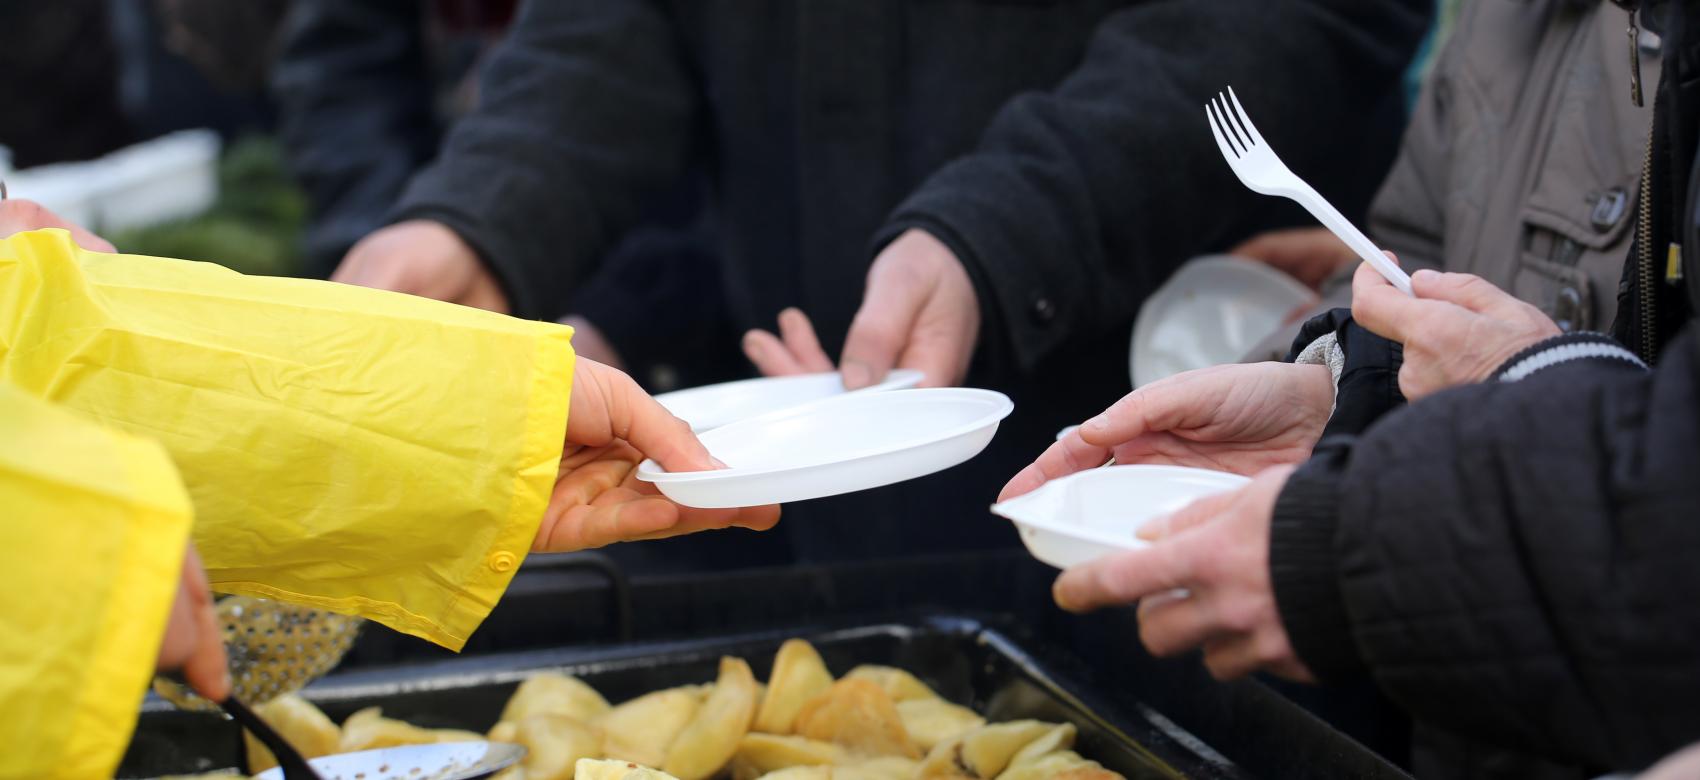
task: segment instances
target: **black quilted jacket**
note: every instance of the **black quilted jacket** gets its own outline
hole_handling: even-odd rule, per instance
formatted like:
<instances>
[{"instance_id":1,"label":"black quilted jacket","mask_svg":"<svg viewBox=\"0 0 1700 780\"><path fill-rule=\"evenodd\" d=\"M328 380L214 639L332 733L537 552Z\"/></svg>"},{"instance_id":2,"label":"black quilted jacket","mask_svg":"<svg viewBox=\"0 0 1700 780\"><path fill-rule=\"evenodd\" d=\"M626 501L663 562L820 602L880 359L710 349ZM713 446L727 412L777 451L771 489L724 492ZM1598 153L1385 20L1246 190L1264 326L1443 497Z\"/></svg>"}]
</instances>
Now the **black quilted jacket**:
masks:
<instances>
[{"instance_id":1,"label":"black quilted jacket","mask_svg":"<svg viewBox=\"0 0 1700 780\"><path fill-rule=\"evenodd\" d=\"M1657 98L1649 247L1659 247L1660 272L1649 278L1638 269L1644 255L1632 252L1626 275L1624 322L1614 331L1655 367L1649 370L1618 342L1597 334L1563 335L1517 356L1489 382L1452 389L1387 413L1358 435L1329 436L1289 482L1276 505L1269 563L1283 620L1300 657L1325 680L1367 673L1426 727L1477 745L1494 745L1575 767L1578 777L1641 767L1700 738L1700 328L1692 318L1700 245L1683 238L1696 235L1700 102L1695 95L1700 35L1683 35L1683 21L1700 20L1694 3L1672 3L1667 69ZM1393 402L1396 371L1383 364L1358 391ZM1347 362L1397 357L1353 339ZM1311 334L1344 326L1337 320L1311 326ZM1658 307L1650 318L1636 309L1644 300ZM1680 263L1664 263L1673 244Z\"/></svg>"}]
</instances>

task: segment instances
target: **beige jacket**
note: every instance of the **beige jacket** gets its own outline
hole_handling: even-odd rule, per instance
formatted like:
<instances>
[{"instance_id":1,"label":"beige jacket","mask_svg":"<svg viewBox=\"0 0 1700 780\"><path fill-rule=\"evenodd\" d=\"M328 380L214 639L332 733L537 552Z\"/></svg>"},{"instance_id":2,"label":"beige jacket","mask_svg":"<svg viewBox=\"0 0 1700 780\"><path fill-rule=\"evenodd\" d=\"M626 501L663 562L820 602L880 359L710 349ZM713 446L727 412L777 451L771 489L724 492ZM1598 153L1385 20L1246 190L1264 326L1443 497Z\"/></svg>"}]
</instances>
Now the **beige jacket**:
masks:
<instances>
[{"instance_id":1,"label":"beige jacket","mask_svg":"<svg viewBox=\"0 0 1700 780\"><path fill-rule=\"evenodd\" d=\"M1392 171L1372 204L1368 232L1379 245L1398 254L1406 268L1431 267L1476 274L1538 306L1567 330L1605 330L1615 315L1617 288L1631 239L1634 208L1660 65L1657 35L1641 34L1641 62L1645 108L1632 105L1626 13L1603 0L1477 0L1463 5L1457 24L1425 84ZM1320 310L1349 304L1349 270L1329 283ZM1285 354L1297 324L1267 341L1250 357L1269 360Z\"/></svg>"}]
</instances>

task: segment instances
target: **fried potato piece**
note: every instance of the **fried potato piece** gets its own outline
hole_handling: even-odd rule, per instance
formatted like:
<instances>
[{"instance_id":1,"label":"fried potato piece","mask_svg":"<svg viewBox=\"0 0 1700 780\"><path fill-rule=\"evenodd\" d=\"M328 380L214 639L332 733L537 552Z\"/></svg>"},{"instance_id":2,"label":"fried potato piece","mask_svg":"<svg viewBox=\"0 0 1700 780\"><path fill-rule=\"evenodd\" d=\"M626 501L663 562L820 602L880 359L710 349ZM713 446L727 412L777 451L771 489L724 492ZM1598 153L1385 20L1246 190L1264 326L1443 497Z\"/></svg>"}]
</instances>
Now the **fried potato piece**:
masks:
<instances>
[{"instance_id":1,"label":"fried potato piece","mask_svg":"<svg viewBox=\"0 0 1700 780\"><path fill-rule=\"evenodd\" d=\"M792 639L783 643L776 656L765 694L752 728L756 731L778 734L792 734L797 714L807 702L833 685L834 679L821 657L812 645L802 639Z\"/></svg>"},{"instance_id":2,"label":"fried potato piece","mask_svg":"<svg viewBox=\"0 0 1700 780\"><path fill-rule=\"evenodd\" d=\"M929 751L936 745L986 724L986 720L972 710L938 698L920 698L896 702L896 708L907 733L921 751Z\"/></svg>"},{"instance_id":3,"label":"fried potato piece","mask_svg":"<svg viewBox=\"0 0 1700 780\"><path fill-rule=\"evenodd\" d=\"M959 760L961 765L977 777L994 778L1008 766L1012 758L1023 748L1049 733L1057 725L1034 720L1021 720L988 725L970 732L964 736Z\"/></svg>"},{"instance_id":4,"label":"fried potato piece","mask_svg":"<svg viewBox=\"0 0 1700 780\"><path fill-rule=\"evenodd\" d=\"M1122 776L1080 756L1071 750L1062 750L1045 754L1036 758L1018 763L1012 763L1011 767L1001 774L996 780L1123 780Z\"/></svg>"},{"instance_id":5,"label":"fried potato piece","mask_svg":"<svg viewBox=\"0 0 1700 780\"><path fill-rule=\"evenodd\" d=\"M667 773L631 762L615 760L604 760L587 758L577 761L574 776L575 780L679 780Z\"/></svg>"},{"instance_id":6,"label":"fried potato piece","mask_svg":"<svg viewBox=\"0 0 1700 780\"><path fill-rule=\"evenodd\" d=\"M1005 770L1040 758L1046 755L1062 751L1068 751L1073 747L1077 734L1077 728L1071 723L1062 723L1054 726L1046 733L1024 746L1011 757Z\"/></svg>"},{"instance_id":7,"label":"fried potato piece","mask_svg":"<svg viewBox=\"0 0 1700 780\"><path fill-rule=\"evenodd\" d=\"M435 737L435 742L441 743L464 742L480 742L488 740L485 735L466 730L454 729L436 729L431 731Z\"/></svg>"},{"instance_id":8,"label":"fried potato piece","mask_svg":"<svg viewBox=\"0 0 1700 780\"><path fill-rule=\"evenodd\" d=\"M856 763L848 766L839 767L839 773L835 774L835 780L915 780L919 767L919 763L911 759L895 756L884 756ZM849 772L856 777L846 777L845 772Z\"/></svg>"},{"instance_id":9,"label":"fried potato piece","mask_svg":"<svg viewBox=\"0 0 1700 780\"><path fill-rule=\"evenodd\" d=\"M880 686L893 701L897 702L928 698L940 698L937 693L909 672L895 667L876 665L859 665L846 674L844 679L856 679L870 681Z\"/></svg>"},{"instance_id":10,"label":"fried potato piece","mask_svg":"<svg viewBox=\"0 0 1700 780\"><path fill-rule=\"evenodd\" d=\"M830 766L796 766L774 771L762 776L756 780L912 780L915 762L897 757L883 757L858 764Z\"/></svg>"},{"instance_id":11,"label":"fried potato piece","mask_svg":"<svg viewBox=\"0 0 1700 780\"><path fill-rule=\"evenodd\" d=\"M692 719L669 748L662 769L680 780L705 780L725 766L736 752L742 738L747 733L755 713L758 691L757 684L749 667L742 659L725 657L721 659L719 676L712 691Z\"/></svg>"},{"instance_id":12,"label":"fried potato piece","mask_svg":"<svg viewBox=\"0 0 1700 780\"><path fill-rule=\"evenodd\" d=\"M586 724L611 709L609 703L589 685L573 677L553 672L537 673L526 679L509 699L499 720L517 722L531 715L546 714L565 715Z\"/></svg>"},{"instance_id":13,"label":"fried potato piece","mask_svg":"<svg viewBox=\"0 0 1700 780\"><path fill-rule=\"evenodd\" d=\"M1032 720L1021 720L986 725L936 745L922 762L919 777L935 777L964 774L989 780L1007 769L1015 755L1028 745L1051 733L1059 725Z\"/></svg>"},{"instance_id":14,"label":"fried potato piece","mask_svg":"<svg viewBox=\"0 0 1700 780\"><path fill-rule=\"evenodd\" d=\"M602 729L604 737L604 757L649 766L658 766L665 762L668 748L695 716L702 703L702 690L698 685L656 691L633 699L614 707L594 722Z\"/></svg>"},{"instance_id":15,"label":"fried potato piece","mask_svg":"<svg viewBox=\"0 0 1700 780\"><path fill-rule=\"evenodd\" d=\"M824 693L807 702L797 716L796 725L797 734L813 739L836 743L860 754L876 756L889 755L918 759L922 755L904 729L902 720L892 700L879 685L864 679L845 679L834 684Z\"/></svg>"},{"instance_id":16,"label":"fried potato piece","mask_svg":"<svg viewBox=\"0 0 1700 780\"><path fill-rule=\"evenodd\" d=\"M732 761L733 780L751 780L779 770L795 766L818 766L845 763L851 758L846 750L835 744L792 735L780 735L752 732L742 738Z\"/></svg>"},{"instance_id":17,"label":"fried potato piece","mask_svg":"<svg viewBox=\"0 0 1700 780\"><path fill-rule=\"evenodd\" d=\"M403 721L383 717L380 707L370 707L352 714L344 723L336 752L352 752L393 746L420 744L431 744L438 741L436 733L432 730L417 727Z\"/></svg>"},{"instance_id":18,"label":"fried potato piece","mask_svg":"<svg viewBox=\"0 0 1700 780\"><path fill-rule=\"evenodd\" d=\"M491 730L490 737L492 741L516 743L526 747L526 754L520 764L525 780L572 780L579 758L600 758L602 751L602 736L597 730L565 715L545 713L526 717L517 721L503 721Z\"/></svg>"},{"instance_id":19,"label":"fried potato piece","mask_svg":"<svg viewBox=\"0 0 1700 780\"><path fill-rule=\"evenodd\" d=\"M762 776L757 780L833 780L834 767L828 766L796 766L775 771Z\"/></svg>"},{"instance_id":20,"label":"fried potato piece","mask_svg":"<svg viewBox=\"0 0 1700 780\"><path fill-rule=\"evenodd\" d=\"M336 724L315 706L296 694L285 694L255 707L255 713L282 736L306 758L316 758L338 752L340 732ZM243 734L250 775L278 766L277 760L259 740L244 729Z\"/></svg>"}]
</instances>

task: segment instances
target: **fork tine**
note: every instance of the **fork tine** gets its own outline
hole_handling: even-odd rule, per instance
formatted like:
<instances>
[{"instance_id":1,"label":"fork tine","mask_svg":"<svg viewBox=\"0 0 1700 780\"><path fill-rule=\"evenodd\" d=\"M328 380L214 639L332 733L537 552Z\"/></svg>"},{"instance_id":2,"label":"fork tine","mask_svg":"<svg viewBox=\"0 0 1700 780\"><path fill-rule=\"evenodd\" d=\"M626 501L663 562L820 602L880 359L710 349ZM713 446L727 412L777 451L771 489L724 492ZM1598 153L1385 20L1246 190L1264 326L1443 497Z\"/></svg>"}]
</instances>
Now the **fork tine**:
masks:
<instances>
[{"instance_id":1,"label":"fork tine","mask_svg":"<svg viewBox=\"0 0 1700 780\"><path fill-rule=\"evenodd\" d=\"M1235 131L1224 110L1225 104L1212 99L1209 107L1214 116L1214 126L1227 140L1230 146L1234 149L1236 157L1241 157L1248 151L1247 146Z\"/></svg>"},{"instance_id":2,"label":"fork tine","mask_svg":"<svg viewBox=\"0 0 1700 780\"><path fill-rule=\"evenodd\" d=\"M1207 103L1206 114L1213 135L1224 157L1231 162L1239 158L1239 153L1227 140L1218 124L1217 118L1212 111L1213 106Z\"/></svg>"},{"instance_id":3,"label":"fork tine","mask_svg":"<svg viewBox=\"0 0 1700 780\"><path fill-rule=\"evenodd\" d=\"M1235 113L1229 104L1227 97L1219 91L1217 98L1217 109L1228 132L1239 144L1242 150L1249 153L1253 147L1249 134L1245 133L1236 120Z\"/></svg>"},{"instance_id":4,"label":"fork tine","mask_svg":"<svg viewBox=\"0 0 1700 780\"><path fill-rule=\"evenodd\" d=\"M1233 88L1229 85L1228 94L1233 106L1235 115L1243 125L1253 146L1265 146L1266 144L1238 100Z\"/></svg>"}]
</instances>

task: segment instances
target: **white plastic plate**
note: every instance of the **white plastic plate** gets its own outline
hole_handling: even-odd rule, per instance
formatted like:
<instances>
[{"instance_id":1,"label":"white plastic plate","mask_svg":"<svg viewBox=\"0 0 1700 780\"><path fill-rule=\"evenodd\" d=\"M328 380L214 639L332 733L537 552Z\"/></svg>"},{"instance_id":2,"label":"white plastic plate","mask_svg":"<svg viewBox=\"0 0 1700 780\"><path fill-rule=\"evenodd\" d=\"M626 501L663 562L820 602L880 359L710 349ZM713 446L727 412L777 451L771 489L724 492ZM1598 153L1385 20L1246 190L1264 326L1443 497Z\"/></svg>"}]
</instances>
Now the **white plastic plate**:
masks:
<instances>
[{"instance_id":1,"label":"white plastic plate","mask_svg":"<svg viewBox=\"0 0 1700 780\"><path fill-rule=\"evenodd\" d=\"M1199 498L1236 489L1250 481L1245 477L1225 472L1176 466L1122 465L1093 469L1053 480L1036 490L992 506L990 511L1016 522L1021 539L1035 559L1059 568L1068 568L1120 550L1138 549L1149 544L1135 535L1144 522L1177 511Z\"/></svg>"},{"instance_id":2,"label":"white plastic plate","mask_svg":"<svg viewBox=\"0 0 1700 780\"><path fill-rule=\"evenodd\" d=\"M715 471L668 473L649 459L638 466L638 479L654 483L663 494L682 505L705 508L728 508L798 501L864 490L924 476L964 462L984 449L1014 405L1007 396L993 391L961 388L939 388L844 394L717 428L700 436L706 448L730 468Z\"/></svg>"},{"instance_id":3,"label":"white plastic plate","mask_svg":"<svg viewBox=\"0 0 1700 780\"><path fill-rule=\"evenodd\" d=\"M1231 256L1213 256L1188 262L1147 300L1139 312L1133 332L1130 359L1131 378L1135 388L1187 370L1240 361L1257 344L1279 328L1292 312L1315 301L1317 295L1290 276L1265 264Z\"/></svg>"},{"instance_id":4,"label":"white plastic plate","mask_svg":"<svg viewBox=\"0 0 1700 780\"><path fill-rule=\"evenodd\" d=\"M740 420L846 393L837 371L813 374L749 379L679 390L656 396L657 400L673 414L691 425L693 431L700 433ZM855 392L895 390L915 387L924 378L921 371L909 369L898 369L890 372L883 382Z\"/></svg>"}]
</instances>

